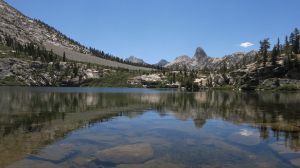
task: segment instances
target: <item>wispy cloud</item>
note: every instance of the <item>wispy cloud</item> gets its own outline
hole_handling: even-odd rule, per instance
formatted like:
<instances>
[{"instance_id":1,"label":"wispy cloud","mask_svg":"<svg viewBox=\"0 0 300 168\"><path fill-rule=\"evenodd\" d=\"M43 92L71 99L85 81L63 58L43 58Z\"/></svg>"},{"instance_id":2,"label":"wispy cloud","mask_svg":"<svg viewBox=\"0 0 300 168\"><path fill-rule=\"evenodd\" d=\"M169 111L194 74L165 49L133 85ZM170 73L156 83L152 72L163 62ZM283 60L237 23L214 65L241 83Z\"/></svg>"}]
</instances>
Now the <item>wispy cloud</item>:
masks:
<instances>
[{"instance_id":1,"label":"wispy cloud","mask_svg":"<svg viewBox=\"0 0 300 168\"><path fill-rule=\"evenodd\" d=\"M240 47L247 48L253 46L254 44L250 42L244 42L240 44Z\"/></svg>"}]
</instances>

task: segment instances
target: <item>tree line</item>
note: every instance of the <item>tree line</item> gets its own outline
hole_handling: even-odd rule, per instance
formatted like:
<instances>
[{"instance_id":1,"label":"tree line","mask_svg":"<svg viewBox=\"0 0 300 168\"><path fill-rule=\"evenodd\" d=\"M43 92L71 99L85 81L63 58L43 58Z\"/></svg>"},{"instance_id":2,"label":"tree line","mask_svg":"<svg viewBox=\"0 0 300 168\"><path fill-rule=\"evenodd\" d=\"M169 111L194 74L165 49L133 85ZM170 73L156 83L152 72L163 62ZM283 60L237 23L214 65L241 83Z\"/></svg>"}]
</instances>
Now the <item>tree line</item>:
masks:
<instances>
[{"instance_id":1,"label":"tree line","mask_svg":"<svg viewBox=\"0 0 300 168\"><path fill-rule=\"evenodd\" d=\"M121 58L97 49L92 47L87 47L69 37L60 32L53 27L47 24L40 20L35 19L36 22L41 25L45 27L48 31L53 33L57 33L59 37L65 39L73 44L78 46L81 48L80 52L84 53L85 51L89 51L92 55L105 59L122 63L136 66L143 67L151 68L156 69L162 69L162 67L154 65L149 64L135 63L130 62L125 60Z\"/></svg>"},{"instance_id":2,"label":"tree line","mask_svg":"<svg viewBox=\"0 0 300 168\"><path fill-rule=\"evenodd\" d=\"M293 32L289 35L291 36L286 36L285 39L284 44L280 44L280 39L278 37L277 42L273 47L271 51L269 50L271 46L271 45L268 38L264 39L265 40L260 41L260 48L258 53L257 62L257 63L261 64L262 63L264 68L266 67L269 62L272 66L276 67L278 66L278 62L279 60L283 60L283 64L287 71L296 68L300 68L300 64L298 56L300 53L300 35L299 31L296 27Z\"/></svg>"},{"instance_id":3,"label":"tree line","mask_svg":"<svg viewBox=\"0 0 300 168\"><path fill-rule=\"evenodd\" d=\"M51 50L52 51L48 51L43 47L39 46L34 43L30 42L31 43L22 44L15 38L14 38L7 34L4 34L3 31L1 36L0 34L0 42L6 46L12 48L14 51L16 55L21 55L23 52L26 56L27 55L31 56L33 61L40 59L41 62L57 62L61 60L61 58Z\"/></svg>"}]
</instances>

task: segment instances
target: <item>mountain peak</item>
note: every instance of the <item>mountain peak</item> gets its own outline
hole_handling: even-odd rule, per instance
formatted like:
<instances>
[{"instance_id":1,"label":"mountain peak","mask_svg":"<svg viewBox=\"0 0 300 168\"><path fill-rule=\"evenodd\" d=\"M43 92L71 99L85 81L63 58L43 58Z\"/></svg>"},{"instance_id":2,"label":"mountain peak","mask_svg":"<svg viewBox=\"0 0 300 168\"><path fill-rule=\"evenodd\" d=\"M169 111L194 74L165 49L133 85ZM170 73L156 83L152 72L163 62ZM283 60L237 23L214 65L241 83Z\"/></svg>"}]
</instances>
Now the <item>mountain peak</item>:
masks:
<instances>
[{"instance_id":1,"label":"mountain peak","mask_svg":"<svg viewBox=\"0 0 300 168\"><path fill-rule=\"evenodd\" d=\"M206 53L203 48L199 47L196 49L195 55L194 53L194 58L199 61L200 60L204 58L207 58L208 57Z\"/></svg>"},{"instance_id":2,"label":"mountain peak","mask_svg":"<svg viewBox=\"0 0 300 168\"><path fill-rule=\"evenodd\" d=\"M125 61L127 61L133 63L145 64L144 60L136 57L134 56L130 56L130 57L125 59Z\"/></svg>"},{"instance_id":3,"label":"mountain peak","mask_svg":"<svg viewBox=\"0 0 300 168\"><path fill-rule=\"evenodd\" d=\"M169 62L166 60L165 59L161 59L157 64L154 65L161 66L162 66L162 67L168 64Z\"/></svg>"}]
</instances>

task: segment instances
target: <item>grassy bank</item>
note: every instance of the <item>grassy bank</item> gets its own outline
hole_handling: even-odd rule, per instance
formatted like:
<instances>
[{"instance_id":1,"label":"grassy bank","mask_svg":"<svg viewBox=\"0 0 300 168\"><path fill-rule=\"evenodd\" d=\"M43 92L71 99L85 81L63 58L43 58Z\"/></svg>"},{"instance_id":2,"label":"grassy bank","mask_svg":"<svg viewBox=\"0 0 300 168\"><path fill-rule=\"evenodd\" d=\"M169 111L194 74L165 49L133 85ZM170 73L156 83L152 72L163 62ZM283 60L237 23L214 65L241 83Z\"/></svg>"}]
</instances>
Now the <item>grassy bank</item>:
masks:
<instances>
[{"instance_id":1,"label":"grassy bank","mask_svg":"<svg viewBox=\"0 0 300 168\"><path fill-rule=\"evenodd\" d=\"M88 81L82 84L81 86L86 87L132 87L132 85L130 85L127 83L128 79L129 79L136 76L141 75L140 72L136 71L118 71L118 72L110 74L104 77L99 78L101 79L96 79ZM141 85L140 87L142 87Z\"/></svg>"},{"instance_id":2,"label":"grassy bank","mask_svg":"<svg viewBox=\"0 0 300 168\"><path fill-rule=\"evenodd\" d=\"M15 77L11 76L7 77L3 78L5 79L0 79L0 86L25 86L25 84L15 79Z\"/></svg>"}]
</instances>

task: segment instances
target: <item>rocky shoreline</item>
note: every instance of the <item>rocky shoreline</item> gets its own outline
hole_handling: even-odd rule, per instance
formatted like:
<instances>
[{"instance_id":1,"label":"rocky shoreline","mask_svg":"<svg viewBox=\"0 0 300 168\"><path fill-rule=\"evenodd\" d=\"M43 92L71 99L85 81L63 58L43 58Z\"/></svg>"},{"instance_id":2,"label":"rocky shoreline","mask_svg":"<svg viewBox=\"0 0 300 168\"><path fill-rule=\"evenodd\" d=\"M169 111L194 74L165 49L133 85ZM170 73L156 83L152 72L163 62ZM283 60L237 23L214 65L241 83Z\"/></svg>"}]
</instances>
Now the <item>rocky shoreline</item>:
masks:
<instances>
[{"instance_id":1,"label":"rocky shoreline","mask_svg":"<svg viewBox=\"0 0 300 168\"><path fill-rule=\"evenodd\" d=\"M75 87L80 86L91 81L106 77L112 74L118 75L119 71L111 69L106 69L98 66L72 62L61 62L63 61L45 63L38 61L23 60L18 58L0 58L0 86L8 86L6 85L14 86L68 86ZM279 77L275 77L279 72L274 72L273 77L270 72L267 72L270 78L264 77L260 79L247 70L238 70L230 73L222 74L219 73L199 74L194 78L192 84L195 89L192 91L196 91L202 89L223 89L246 90L300 90L300 80L288 78L285 76ZM173 71L168 73L152 73L134 77L127 80L127 82L129 87L161 88L177 88L186 90L187 86L176 80L174 81L170 80L171 76L177 72ZM89 86L88 84L84 86Z\"/></svg>"},{"instance_id":2,"label":"rocky shoreline","mask_svg":"<svg viewBox=\"0 0 300 168\"><path fill-rule=\"evenodd\" d=\"M261 80L256 79L252 79L247 81L243 78L239 76L233 77L229 75L215 74L210 74L204 77L203 75L193 81L193 85L196 86L194 91L206 89L219 89L242 90L296 90L300 90L300 80L295 79L283 78L269 78ZM186 86L182 85L181 83L177 81L173 83L168 82L168 77L160 73L154 74L138 76L128 80L129 84L136 87L141 86L145 88L176 88L186 90Z\"/></svg>"},{"instance_id":3,"label":"rocky shoreline","mask_svg":"<svg viewBox=\"0 0 300 168\"><path fill-rule=\"evenodd\" d=\"M89 65L80 63L70 62L64 62L62 61L45 63L40 61L32 61L24 60L16 58L0 58L0 85L11 85L34 86L79 86L87 81L99 78L115 72L114 70L101 68L97 66Z\"/></svg>"}]
</instances>

